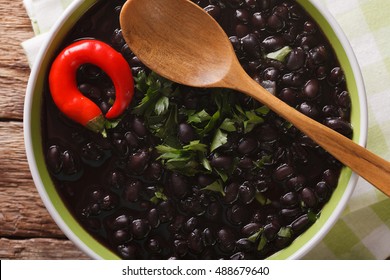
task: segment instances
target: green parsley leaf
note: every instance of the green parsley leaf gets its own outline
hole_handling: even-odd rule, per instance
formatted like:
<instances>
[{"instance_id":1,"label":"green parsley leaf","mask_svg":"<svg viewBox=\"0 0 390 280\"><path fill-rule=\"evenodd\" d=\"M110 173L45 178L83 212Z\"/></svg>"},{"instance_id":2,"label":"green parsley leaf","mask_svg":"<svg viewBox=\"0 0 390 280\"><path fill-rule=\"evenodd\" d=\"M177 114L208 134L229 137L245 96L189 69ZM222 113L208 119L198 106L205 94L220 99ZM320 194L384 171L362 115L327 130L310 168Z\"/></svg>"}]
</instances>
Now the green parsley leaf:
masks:
<instances>
[{"instance_id":1,"label":"green parsley leaf","mask_svg":"<svg viewBox=\"0 0 390 280\"><path fill-rule=\"evenodd\" d=\"M217 129L212 141L210 148L210 152L212 152L216 149L225 144L228 142L227 135L227 133L222 132L221 129Z\"/></svg>"},{"instance_id":2,"label":"green parsley leaf","mask_svg":"<svg viewBox=\"0 0 390 280\"><path fill-rule=\"evenodd\" d=\"M220 193L223 196L225 196L225 193L223 189L223 183L219 180L217 180L215 181L209 185L201 189L202 190L207 190Z\"/></svg>"},{"instance_id":3,"label":"green parsley leaf","mask_svg":"<svg viewBox=\"0 0 390 280\"><path fill-rule=\"evenodd\" d=\"M291 238L293 233L291 228L289 227L281 227L278 233L277 234L278 236L286 238Z\"/></svg>"},{"instance_id":4,"label":"green parsley leaf","mask_svg":"<svg viewBox=\"0 0 390 280\"><path fill-rule=\"evenodd\" d=\"M156 103L155 108L155 112L157 115L161 115L165 114L168 110L169 106L169 98L165 96L162 96Z\"/></svg>"},{"instance_id":5,"label":"green parsley leaf","mask_svg":"<svg viewBox=\"0 0 390 280\"><path fill-rule=\"evenodd\" d=\"M235 127L235 123L232 119L226 118L222 123L220 126L220 129L228 132L233 132L237 130L236 125Z\"/></svg>"},{"instance_id":6,"label":"green parsley leaf","mask_svg":"<svg viewBox=\"0 0 390 280\"><path fill-rule=\"evenodd\" d=\"M291 47L287 46L284 47L274 52L270 53L269 52L266 56L267 58L277 60L281 62L285 62L284 61L288 54L292 51Z\"/></svg>"}]
</instances>

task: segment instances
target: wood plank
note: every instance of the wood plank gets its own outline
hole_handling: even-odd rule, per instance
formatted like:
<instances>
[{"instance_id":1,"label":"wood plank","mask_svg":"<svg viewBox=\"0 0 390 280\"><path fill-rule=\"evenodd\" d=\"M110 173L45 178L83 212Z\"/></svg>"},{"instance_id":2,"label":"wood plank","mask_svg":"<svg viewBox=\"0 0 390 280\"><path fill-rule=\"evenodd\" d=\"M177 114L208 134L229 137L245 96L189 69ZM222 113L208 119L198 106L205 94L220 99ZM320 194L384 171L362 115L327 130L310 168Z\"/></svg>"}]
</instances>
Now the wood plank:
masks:
<instances>
[{"instance_id":1,"label":"wood plank","mask_svg":"<svg viewBox=\"0 0 390 280\"><path fill-rule=\"evenodd\" d=\"M24 149L22 124L19 122L0 122L0 174L1 178L0 183L0 236L27 237L64 237L64 235L54 222L42 202L31 177Z\"/></svg>"},{"instance_id":2,"label":"wood plank","mask_svg":"<svg viewBox=\"0 0 390 280\"><path fill-rule=\"evenodd\" d=\"M0 238L0 259L11 259L24 260L29 259L42 260L56 260L63 259L67 260L80 259L91 259L76 247L71 241L67 240L63 240L44 238L40 238L21 240L13 240L4 238Z\"/></svg>"},{"instance_id":3,"label":"wood plank","mask_svg":"<svg viewBox=\"0 0 390 280\"><path fill-rule=\"evenodd\" d=\"M34 36L30 22L24 9L22 1L1 1L0 4L0 35L0 85L0 118L13 119L22 119L23 113L23 107L26 85L30 71L26 57L21 46L22 42Z\"/></svg>"}]
</instances>

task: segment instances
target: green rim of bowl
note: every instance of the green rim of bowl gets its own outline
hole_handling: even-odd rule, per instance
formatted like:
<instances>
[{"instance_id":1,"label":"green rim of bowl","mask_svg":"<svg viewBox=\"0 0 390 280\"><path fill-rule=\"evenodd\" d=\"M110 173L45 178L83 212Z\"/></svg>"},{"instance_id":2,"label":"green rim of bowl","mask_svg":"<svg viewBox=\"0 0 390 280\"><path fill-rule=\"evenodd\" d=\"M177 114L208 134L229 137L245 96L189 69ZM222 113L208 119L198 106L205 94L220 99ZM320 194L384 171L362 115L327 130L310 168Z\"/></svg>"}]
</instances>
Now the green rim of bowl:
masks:
<instances>
[{"instance_id":1,"label":"green rim of bowl","mask_svg":"<svg viewBox=\"0 0 390 280\"><path fill-rule=\"evenodd\" d=\"M29 81L26 95L24 124L26 149L29 164L34 181L47 209L66 236L93 258L114 260L120 258L95 239L78 223L62 201L51 179L46 167L42 145L41 126L41 112L44 86L50 64L62 43L63 37L67 34L82 15L97 1L93 0L76 1L70 6L57 25L53 28L53 32L38 56ZM338 58L346 74L348 88L351 94L353 111L351 118L354 129L354 142L361 142L360 102L354 73L347 54L332 27L325 18L312 3L306 0L298 0L317 21L330 41L337 53ZM316 223L300 236L287 248L272 255L269 259L281 259L296 258L303 254L298 252L322 230L342 199L346 196L352 173L349 169L344 168L341 174L339 184L332 196L331 200L325 207Z\"/></svg>"},{"instance_id":2,"label":"green rim of bowl","mask_svg":"<svg viewBox=\"0 0 390 280\"><path fill-rule=\"evenodd\" d=\"M351 96L351 122L353 126L354 132L352 140L358 144L365 145L365 133L366 128L363 120L366 116L361 109L365 106L365 102L362 102L361 96L364 92L359 93L359 88L362 92L363 86L359 87L356 77L360 76L360 70L356 69L357 63L353 66L350 62L355 60L354 56L347 41L342 43L339 38L345 36L332 17L333 26L330 23L330 15L314 1L301 0L297 0L318 24L330 42L344 71L348 90ZM290 246L270 256L269 259L284 259L301 257L307 252L309 241L314 239L318 234L315 244L322 239L336 221L338 217L341 213L355 186L357 177L350 169L344 167L341 172L338 185L334 191L330 200L323 208L317 221L307 230L297 238L293 242ZM347 54L346 49L350 49L349 55ZM339 35L334 31L338 29ZM342 201L344 205L339 206ZM321 13L320 9L324 10Z\"/></svg>"}]
</instances>

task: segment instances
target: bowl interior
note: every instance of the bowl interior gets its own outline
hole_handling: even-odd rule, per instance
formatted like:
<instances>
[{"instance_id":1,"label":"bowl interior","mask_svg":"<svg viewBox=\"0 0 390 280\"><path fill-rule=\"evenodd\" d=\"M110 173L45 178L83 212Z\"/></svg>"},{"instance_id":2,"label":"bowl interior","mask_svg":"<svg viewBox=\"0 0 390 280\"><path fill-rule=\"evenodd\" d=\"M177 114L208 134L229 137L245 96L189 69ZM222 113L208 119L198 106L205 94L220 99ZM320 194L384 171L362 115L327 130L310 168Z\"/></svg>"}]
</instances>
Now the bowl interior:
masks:
<instances>
[{"instance_id":1,"label":"bowl interior","mask_svg":"<svg viewBox=\"0 0 390 280\"><path fill-rule=\"evenodd\" d=\"M49 67L63 39L82 15L94 4L97 0L86 0L84 1L75 1L54 28L53 32L39 54L31 74L27 90L24 121L25 133L25 140L28 160L35 184L48 210L63 232L78 246L92 258L103 259L118 259L120 258L87 233L74 218L60 198L47 170L42 147L41 128L41 111L43 102L43 92ZM357 62L347 41L338 26L333 23L331 17L318 6L315 1L297 0L311 15L319 24L336 51L337 56L345 72L347 84L351 96L352 108L351 122L354 128L353 140L361 145L365 145L366 137L366 108L364 90ZM347 168L343 168L339 182L330 200L323 209L319 218L309 229L300 236L288 247L272 255L270 259L300 258L322 238L336 221L352 192L357 176Z\"/></svg>"}]
</instances>

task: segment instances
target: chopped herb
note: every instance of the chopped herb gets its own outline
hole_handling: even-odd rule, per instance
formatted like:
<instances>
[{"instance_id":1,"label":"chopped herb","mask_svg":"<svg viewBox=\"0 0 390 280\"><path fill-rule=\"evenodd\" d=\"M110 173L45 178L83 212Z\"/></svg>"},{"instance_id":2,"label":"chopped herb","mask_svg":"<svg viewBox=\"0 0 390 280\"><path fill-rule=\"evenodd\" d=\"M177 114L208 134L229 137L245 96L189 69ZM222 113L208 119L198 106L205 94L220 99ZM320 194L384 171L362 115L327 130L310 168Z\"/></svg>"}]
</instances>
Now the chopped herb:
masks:
<instances>
[{"instance_id":1,"label":"chopped herb","mask_svg":"<svg viewBox=\"0 0 390 280\"><path fill-rule=\"evenodd\" d=\"M284 47L274 52L270 53L269 52L266 56L267 58L277 60L281 62L285 62L284 61L288 54L292 51L291 47L287 46Z\"/></svg>"},{"instance_id":2,"label":"chopped herb","mask_svg":"<svg viewBox=\"0 0 390 280\"><path fill-rule=\"evenodd\" d=\"M281 227L278 233L276 234L280 237L289 238L291 238L293 233L291 228L289 227Z\"/></svg>"},{"instance_id":3,"label":"chopped herb","mask_svg":"<svg viewBox=\"0 0 390 280\"><path fill-rule=\"evenodd\" d=\"M168 200L167 196L161 191L163 190L158 190L160 191L156 191L154 195L150 200L152 203L156 204L160 203L158 202L162 200L164 201Z\"/></svg>"},{"instance_id":4,"label":"chopped herb","mask_svg":"<svg viewBox=\"0 0 390 280\"><path fill-rule=\"evenodd\" d=\"M168 97L164 96L163 96L156 102L155 109L155 113L158 115L162 115L166 113L169 107L169 101Z\"/></svg>"},{"instance_id":5,"label":"chopped herb","mask_svg":"<svg viewBox=\"0 0 390 280\"><path fill-rule=\"evenodd\" d=\"M227 143L228 141L227 137L227 133L222 132L221 129L217 129L212 141L210 148L210 152L212 152L221 146Z\"/></svg>"},{"instance_id":6,"label":"chopped herb","mask_svg":"<svg viewBox=\"0 0 390 280\"><path fill-rule=\"evenodd\" d=\"M255 199L262 205L266 205L271 203L271 200L270 200L263 195L263 194L258 192L257 194L256 192Z\"/></svg>"},{"instance_id":7,"label":"chopped herb","mask_svg":"<svg viewBox=\"0 0 390 280\"><path fill-rule=\"evenodd\" d=\"M263 235L265 234L262 234L259 241L257 248L258 251L262 251L266 245L267 243L267 238Z\"/></svg>"},{"instance_id":8,"label":"chopped herb","mask_svg":"<svg viewBox=\"0 0 390 280\"><path fill-rule=\"evenodd\" d=\"M232 119L226 118L222 123L220 126L220 129L228 132L233 132L237 130L235 124L235 123Z\"/></svg>"},{"instance_id":9,"label":"chopped herb","mask_svg":"<svg viewBox=\"0 0 390 280\"><path fill-rule=\"evenodd\" d=\"M216 180L211 184L201 189L203 190L207 190L220 193L223 196L225 196L225 192L223 190L223 184L220 180Z\"/></svg>"}]
</instances>

